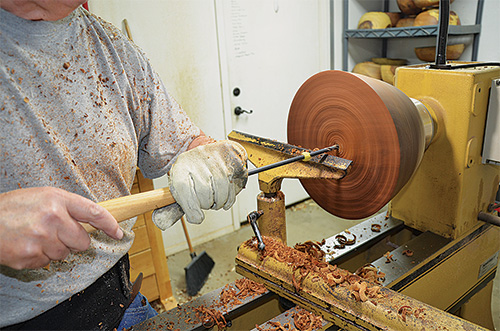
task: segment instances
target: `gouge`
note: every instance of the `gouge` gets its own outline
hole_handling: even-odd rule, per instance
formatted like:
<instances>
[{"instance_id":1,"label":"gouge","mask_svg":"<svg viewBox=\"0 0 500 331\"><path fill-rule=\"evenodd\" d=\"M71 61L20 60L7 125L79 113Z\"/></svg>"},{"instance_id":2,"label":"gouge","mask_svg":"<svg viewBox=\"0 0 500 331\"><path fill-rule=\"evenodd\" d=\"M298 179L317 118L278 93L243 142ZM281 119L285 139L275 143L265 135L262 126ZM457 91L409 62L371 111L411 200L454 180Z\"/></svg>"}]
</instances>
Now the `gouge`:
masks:
<instances>
[{"instance_id":1,"label":"gouge","mask_svg":"<svg viewBox=\"0 0 500 331\"><path fill-rule=\"evenodd\" d=\"M98 203L110 212L119 223L131 218L153 210L157 210L161 208L176 202L168 188L162 188L132 195L125 196L110 200ZM265 166L250 170L248 173L249 176L257 173L302 160L307 161L313 156L328 152L339 147L335 145L317 151L305 152L297 156ZM96 230L94 227L86 223L81 223L88 233Z\"/></svg>"}]
</instances>

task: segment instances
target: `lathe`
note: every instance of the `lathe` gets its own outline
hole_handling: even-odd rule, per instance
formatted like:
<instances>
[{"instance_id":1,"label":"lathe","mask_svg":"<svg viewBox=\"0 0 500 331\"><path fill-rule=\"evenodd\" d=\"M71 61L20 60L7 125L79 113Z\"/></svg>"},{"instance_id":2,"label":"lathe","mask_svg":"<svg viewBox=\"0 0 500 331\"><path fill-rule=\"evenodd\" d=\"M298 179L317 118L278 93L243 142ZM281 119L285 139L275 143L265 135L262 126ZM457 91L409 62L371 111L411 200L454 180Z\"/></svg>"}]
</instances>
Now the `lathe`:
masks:
<instances>
[{"instance_id":1,"label":"lathe","mask_svg":"<svg viewBox=\"0 0 500 331\"><path fill-rule=\"evenodd\" d=\"M133 330L160 329L200 330L218 326L200 317L200 307L216 309L228 329L248 330L260 325L259 329L288 325L292 327L297 305L322 316L323 321L316 329L378 330L383 329L475 329L492 328L490 304L493 279L497 268L500 245L500 228L490 223L499 221L493 214L500 178L498 129L491 128L500 114L500 66L483 63L455 63L445 70L420 65L398 68L396 76L396 87L368 77L339 71L324 71L313 76L300 87L291 105L288 122L288 144L233 131L228 138L238 141L246 148L251 162L259 167L332 145L339 146L330 152L260 173L259 184L262 193L257 197L258 215L255 219L263 239L255 237L240 245L236 259L236 272L263 285L268 289L230 305L214 305L221 295L235 289L233 283L136 326ZM374 215L389 202L389 209L319 243L309 243L319 260L304 252L287 246L284 194L280 190L282 178L298 178L313 200L330 213L343 218L358 219Z\"/></svg>"}]
</instances>

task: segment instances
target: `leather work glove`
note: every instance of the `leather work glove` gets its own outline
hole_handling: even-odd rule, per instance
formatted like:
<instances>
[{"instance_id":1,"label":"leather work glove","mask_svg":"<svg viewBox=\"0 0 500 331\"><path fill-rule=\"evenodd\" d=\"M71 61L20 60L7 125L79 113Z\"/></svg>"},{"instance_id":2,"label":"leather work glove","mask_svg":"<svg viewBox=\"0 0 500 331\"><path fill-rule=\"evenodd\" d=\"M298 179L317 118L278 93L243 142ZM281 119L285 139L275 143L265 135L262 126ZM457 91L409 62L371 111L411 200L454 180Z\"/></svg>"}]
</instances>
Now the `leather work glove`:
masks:
<instances>
[{"instance_id":1,"label":"leather work glove","mask_svg":"<svg viewBox=\"0 0 500 331\"><path fill-rule=\"evenodd\" d=\"M185 214L188 222L196 224L200 224L204 219L203 209L219 210L221 208L227 210L234 204L236 196L245 186L248 178L247 161L247 154L244 148L238 143L227 140L217 141L217 142L199 146L180 155L170 171L169 179L171 192L177 203L155 211L153 215L153 220L160 229L164 230L173 225Z\"/></svg>"}]
</instances>

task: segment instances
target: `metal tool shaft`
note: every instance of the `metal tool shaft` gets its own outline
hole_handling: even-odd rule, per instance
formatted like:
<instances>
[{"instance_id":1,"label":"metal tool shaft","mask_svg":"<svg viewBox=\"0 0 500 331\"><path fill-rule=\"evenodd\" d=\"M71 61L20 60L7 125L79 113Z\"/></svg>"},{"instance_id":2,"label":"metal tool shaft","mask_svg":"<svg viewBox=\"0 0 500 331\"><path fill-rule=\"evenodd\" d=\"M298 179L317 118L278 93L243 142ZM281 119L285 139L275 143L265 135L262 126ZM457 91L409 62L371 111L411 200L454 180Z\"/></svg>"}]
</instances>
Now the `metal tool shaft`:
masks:
<instances>
[{"instance_id":1,"label":"metal tool shaft","mask_svg":"<svg viewBox=\"0 0 500 331\"><path fill-rule=\"evenodd\" d=\"M249 170L248 173L249 176L268 170L278 167L305 159L307 157L312 157L321 154L326 153L339 148L339 146L338 145L335 145L315 151L310 152L308 156L305 155L305 153L302 154L288 159L271 164L267 165L254 169Z\"/></svg>"}]
</instances>

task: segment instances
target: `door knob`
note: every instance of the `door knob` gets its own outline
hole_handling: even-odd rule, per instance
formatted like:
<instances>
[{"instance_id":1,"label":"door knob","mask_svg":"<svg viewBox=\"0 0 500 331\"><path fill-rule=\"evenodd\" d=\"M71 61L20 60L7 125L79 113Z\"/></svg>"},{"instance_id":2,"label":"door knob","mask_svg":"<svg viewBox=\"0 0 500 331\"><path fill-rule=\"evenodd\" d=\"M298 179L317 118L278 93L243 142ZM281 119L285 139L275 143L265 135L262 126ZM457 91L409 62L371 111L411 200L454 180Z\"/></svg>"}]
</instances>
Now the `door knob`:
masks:
<instances>
[{"instance_id":1,"label":"door knob","mask_svg":"<svg viewBox=\"0 0 500 331\"><path fill-rule=\"evenodd\" d=\"M253 113L253 110L245 110L238 106L236 108L235 106L234 113L239 116L240 115L244 113L251 114Z\"/></svg>"}]
</instances>

